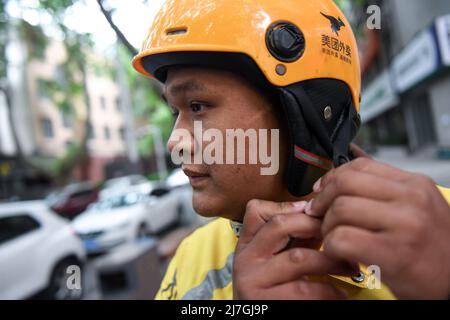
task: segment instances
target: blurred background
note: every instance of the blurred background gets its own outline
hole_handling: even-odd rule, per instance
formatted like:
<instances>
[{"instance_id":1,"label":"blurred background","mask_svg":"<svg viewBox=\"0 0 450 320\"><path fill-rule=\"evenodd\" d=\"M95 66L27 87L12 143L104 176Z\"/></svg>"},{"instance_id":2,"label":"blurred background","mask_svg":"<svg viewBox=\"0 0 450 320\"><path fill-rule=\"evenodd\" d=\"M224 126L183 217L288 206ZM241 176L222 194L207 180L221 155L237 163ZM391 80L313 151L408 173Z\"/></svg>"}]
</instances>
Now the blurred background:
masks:
<instances>
[{"instance_id":1,"label":"blurred background","mask_svg":"<svg viewBox=\"0 0 450 320\"><path fill-rule=\"evenodd\" d=\"M164 147L174 123L171 113L160 97L161 85L139 75L131 68L131 62L163 0L0 0L0 299L47 298L56 299L152 299L167 265L181 240L208 220L196 216L191 204L191 190L186 176L172 164ZM446 0L336 0L351 22L359 44L363 85L361 112L363 127L356 142L376 158L410 171L426 174L443 186L450 187L450 2ZM71 265L80 266L81 288L67 288L67 282L77 283L76 273L66 272Z\"/></svg>"}]
</instances>

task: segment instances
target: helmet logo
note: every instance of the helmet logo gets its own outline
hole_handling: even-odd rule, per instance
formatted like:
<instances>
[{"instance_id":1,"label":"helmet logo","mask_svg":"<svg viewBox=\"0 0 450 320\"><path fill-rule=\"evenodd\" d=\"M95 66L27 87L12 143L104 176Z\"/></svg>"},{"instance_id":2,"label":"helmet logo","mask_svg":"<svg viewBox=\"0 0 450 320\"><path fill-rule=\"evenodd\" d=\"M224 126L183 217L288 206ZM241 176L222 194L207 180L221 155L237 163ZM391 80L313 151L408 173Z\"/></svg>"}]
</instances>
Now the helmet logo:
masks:
<instances>
[{"instance_id":1,"label":"helmet logo","mask_svg":"<svg viewBox=\"0 0 450 320\"><path fill-rule=\"evenodd\" d=\"M305 38L301 30L295 25L289 22L283 21L279 21L270 26L266 34L266 45L272 55L273 56L280 61L285 62L293 62L299 59L303 54L305 50Z\"/></svg>"},{"instance_id":2,"label":"helmet logo","mask_svg":"<svg viewBox=\"0 0 450 320\"><path fill-rule=\"evenodd\" d=\"M330 15L327 15L321 12L320 12L325 18L329 20L331 24L331 28L334 33L338 36L339 36L339 34L338 32L340 31L342 27L345 27L345 25L343 21L342 21L340 17L336 18Z\"/></svg>"}]
</instances>

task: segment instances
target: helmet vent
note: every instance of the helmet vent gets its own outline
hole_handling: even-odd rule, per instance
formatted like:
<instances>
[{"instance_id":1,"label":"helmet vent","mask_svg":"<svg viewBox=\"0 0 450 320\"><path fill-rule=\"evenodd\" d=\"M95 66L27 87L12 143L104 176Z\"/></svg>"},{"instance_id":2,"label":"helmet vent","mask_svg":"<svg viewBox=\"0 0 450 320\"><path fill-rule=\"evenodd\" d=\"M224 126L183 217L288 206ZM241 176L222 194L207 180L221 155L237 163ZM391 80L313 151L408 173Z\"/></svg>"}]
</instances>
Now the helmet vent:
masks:
<instances>
[{"instance_id":1,"label":"helmet vent","mask_svg":"<svg viewBox=\"0 0 450 320\"><path fill-rule=\"evenodd\" d=\"M271 54L280 61L285 62L293 62L299 59L303 54L305 50L305 38L303 33L297 26L292 23L284 21L279 21L270 26L266 34L266 45Z\"/></svg>"},{"instance_id":2,"label":"helmet vent","mask_svg":"<svg viewBox=\"0 0 450 320\"><path fill-rule=\"evenodd\" d=\"M179 27L175 28L170 28L166 30L166 34L167 36L171 36L183 34L187 33L188 29L187 27Z\"/></svg>"}]
</instances>

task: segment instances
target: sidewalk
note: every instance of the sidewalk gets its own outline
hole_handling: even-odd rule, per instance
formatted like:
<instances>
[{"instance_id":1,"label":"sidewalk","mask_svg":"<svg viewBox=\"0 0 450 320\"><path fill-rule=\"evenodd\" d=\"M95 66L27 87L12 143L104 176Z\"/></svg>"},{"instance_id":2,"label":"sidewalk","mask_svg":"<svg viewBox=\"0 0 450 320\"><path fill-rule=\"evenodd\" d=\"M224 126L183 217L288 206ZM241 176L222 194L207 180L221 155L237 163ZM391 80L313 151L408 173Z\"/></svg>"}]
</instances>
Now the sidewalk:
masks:
<instances>
[{"instance_id":1,"label":"sidewalk","mask_svg":"<svg viewBox=\"0 0 450 320\"><path fill-rule=\"evenodd\" d=\"M432 147L427 148L413 155L408 154L406 148L396 147L379 147L377 153L374 154L374 158L387 163L404 170L426 175L433 179L437 184L445 187L450 188L450 160L439 160L436 156L436 149Z\"/></svg>"}]
</instances>

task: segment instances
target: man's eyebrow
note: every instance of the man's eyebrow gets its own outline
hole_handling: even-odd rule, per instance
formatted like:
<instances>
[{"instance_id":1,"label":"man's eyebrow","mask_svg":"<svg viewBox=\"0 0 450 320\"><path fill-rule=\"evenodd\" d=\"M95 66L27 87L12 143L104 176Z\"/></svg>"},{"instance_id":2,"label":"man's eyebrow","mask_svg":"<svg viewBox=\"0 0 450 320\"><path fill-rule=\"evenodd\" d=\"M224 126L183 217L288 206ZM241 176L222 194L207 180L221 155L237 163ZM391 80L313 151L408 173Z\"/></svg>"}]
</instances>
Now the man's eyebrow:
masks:
<instances>
[{"instance_id":1,"label":"man's eyebrow","mask_svg":"<svg viewBox=\"0 0 450 320\"><path fill-rule=\"evenodd\" d=\"M195 80L189 80L176 84L173 85L168 88L168 92L172 95L175 96L186 93L186 92L191 91L206 91L207 89L204 85ZM166 98L166 96L163 97Z\"/></svg>"}]
</instances>

